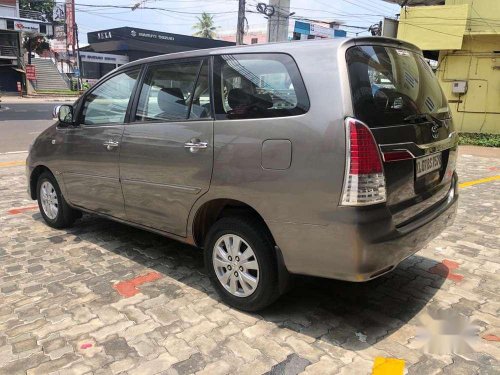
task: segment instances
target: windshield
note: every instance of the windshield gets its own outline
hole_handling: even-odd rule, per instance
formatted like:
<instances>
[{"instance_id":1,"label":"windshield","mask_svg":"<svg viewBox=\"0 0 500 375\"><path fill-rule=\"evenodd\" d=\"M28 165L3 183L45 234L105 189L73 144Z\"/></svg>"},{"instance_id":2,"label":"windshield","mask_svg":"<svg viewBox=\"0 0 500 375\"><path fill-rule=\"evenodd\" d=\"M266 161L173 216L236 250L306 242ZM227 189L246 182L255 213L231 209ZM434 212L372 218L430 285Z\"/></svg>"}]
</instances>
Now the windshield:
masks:
<instances>
[{"instance_id":1,"label":"windshield","mask_svg":"<svg viewBox=\"0 0 500 375\"><path fill-rule=\"evenodd\" d=\"M417 115L429 115L435 118L443 119L450 116L446 99L436 78L431 68L421 55L404 49L372 45L351 47L346 54L354 111L357 118L371 127L379 127L418 121L429 117Z\"/></svg>"}]
</instances>

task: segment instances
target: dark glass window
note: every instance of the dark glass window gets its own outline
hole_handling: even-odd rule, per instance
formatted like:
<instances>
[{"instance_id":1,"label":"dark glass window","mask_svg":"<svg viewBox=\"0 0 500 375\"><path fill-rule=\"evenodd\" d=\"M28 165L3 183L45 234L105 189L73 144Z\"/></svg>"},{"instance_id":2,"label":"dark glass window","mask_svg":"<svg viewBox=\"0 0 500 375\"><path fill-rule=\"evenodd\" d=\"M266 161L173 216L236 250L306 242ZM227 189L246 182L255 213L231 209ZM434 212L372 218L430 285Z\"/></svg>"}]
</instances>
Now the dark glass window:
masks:
<instances>
[{"instance_id":1,"label":"dark glass window","mask_svg":"<svg viewBox=\"0 0 500 375\"><path fill-rule=\"evenodd\" d=\"M215 57L214 74L214 88L216 115L217 119L240 119L291 116L303 114L309 109L309 101L305 87L295 62L290 56L283 54L236 54L219 56Z\"/></svg>"},{"instance_id":2,"label":"dark glass window","mask_svg":"<svg viewBox=\"0 0 500 375\"><path fill-rule=\"evenodd\" d=\"M420 54L404 49L372 45L374 46L359 46L350 48L346 54L354 111L357 118L372 127L376 127L401 124L429 115L439 119L449 118L449 110L447 102L438 81L429 65Z\"/></svg>"},{"instance_id":3,"label":"dark glass window","mask_svg":"<svg viewBox=\"0 0 500 375\"><path fill-rule=\"evenodd\" d=\"M208 66L207 61L196 60L190 61L172 62L160 65L154 65L149 69L142 87L136 115L136 121L155 121L197 119L211 118L211 112Z\"/></svg>"}]
</instances>

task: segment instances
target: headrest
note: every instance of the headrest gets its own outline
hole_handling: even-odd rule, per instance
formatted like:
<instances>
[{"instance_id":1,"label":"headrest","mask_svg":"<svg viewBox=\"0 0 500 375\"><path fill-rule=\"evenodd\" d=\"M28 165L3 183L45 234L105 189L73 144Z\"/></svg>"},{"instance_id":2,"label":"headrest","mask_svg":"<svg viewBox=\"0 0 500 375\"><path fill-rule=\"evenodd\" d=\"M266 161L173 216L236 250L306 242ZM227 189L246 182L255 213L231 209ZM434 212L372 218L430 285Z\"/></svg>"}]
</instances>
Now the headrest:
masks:
<instances>
[{"instance_id":1,"label":"headrest","mask_svg":"<svg viewBox=\"0 0 500 375\"><path fill-rule=\"evenodd\" d=\"M171 109L171 104L175 103L180 104L185 106L186 104L183 94L181 89L176 87L172 88L162 88L158 94L157 101L159 106L161 110L166 112Z\"/></svg>"},{"instance_id":2,"label":"headrest","mask_svg":"<svg viewBox=\"0 0 500 375\"><path fill-rule=\"evenodd\" d=\"M234 109L239 106L254 106L260 109L270 109L273 105L272 97L269 93L259 94L249 94L242 89L238 88L234 88L229 91L228 96L228 103L230 107Z\"/></svg>"},{"instance_id":3,"label":"headrest","mask_svg":"<svg viewBox=\"0 0 500 375\"><path fill-rule=\"evenodd\" d=\"M240 106L246 106L250 105L252 101L250 95L247 94L243 89L237 88L232 88L228 93L228 102L229 106L233 109Z\"/></svg>"},{"instance_id":4,"label":"headrest","mask_svg":"<svg viewBox=\"0 0 500 375\"><path fill-rule=\"evenodd\" d=\"M272 108L274 104L273 103L272 96L268 93L262 93L264 94L259 94L255 95L254 100L255 104L261 109L267 109Z\"/></svg>"}]
</instances>

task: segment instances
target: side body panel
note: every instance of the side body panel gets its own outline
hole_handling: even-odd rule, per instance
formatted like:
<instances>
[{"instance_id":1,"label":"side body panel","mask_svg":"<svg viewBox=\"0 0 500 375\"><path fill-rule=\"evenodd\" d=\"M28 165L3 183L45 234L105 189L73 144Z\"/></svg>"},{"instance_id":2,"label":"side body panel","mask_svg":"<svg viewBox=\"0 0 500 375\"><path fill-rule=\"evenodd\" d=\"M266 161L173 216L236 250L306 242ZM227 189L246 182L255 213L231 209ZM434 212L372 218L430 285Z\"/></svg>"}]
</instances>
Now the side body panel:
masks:
<instances>
[{"instance_id":1,"label":"side body panel","mask_svg":"<svg viewBox=\"0 0 500 375\"><path fill-rule=\"evenodd\" d=\"M123 131L123 125L112 125L108 126L84 126L58 130L64 133L63 143L60 160L62 173L67 193L66 197L72 205L79 206L105 214L121 218L125 218L124 204L119 177L119 148L113 148L109 149L103 144L109 141L120 142Z\"/></svg>"},{"instance_id":2,"label":"side body panel","mask_svg":"<svg viewBox=\"0 0 500 375\"><path fill-rule=\"evenodd\" d=\"M126 207L127 220L181 236L186 236L186 227L189 213L195 201L208 190L212 173L213 155L213 120L193 121L126 124L121 146L120 163L120 174ZM207 148L191 152L184 144L194 139L207 143Z\"/></svg>"}]
</instances>

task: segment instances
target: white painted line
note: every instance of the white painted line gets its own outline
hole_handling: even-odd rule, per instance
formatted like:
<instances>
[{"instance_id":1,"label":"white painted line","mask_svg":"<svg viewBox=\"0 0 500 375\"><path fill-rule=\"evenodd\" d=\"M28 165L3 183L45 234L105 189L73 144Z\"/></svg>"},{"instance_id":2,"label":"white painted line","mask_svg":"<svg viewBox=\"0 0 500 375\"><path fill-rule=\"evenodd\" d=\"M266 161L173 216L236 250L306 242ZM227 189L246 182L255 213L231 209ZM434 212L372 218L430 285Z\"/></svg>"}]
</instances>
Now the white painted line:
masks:
<instances>
[{"instance_id":1,"label":"white painted line","mask_svg":"<svg viewBox=\"0 0 500 375\"><path fill-rule=\"evenodd\" d=\"M30 132L27 134L40 134L41 132L42 131L39 131L35 132Z\"/></svg>"},{"instance_id":2,"label":"white painted line","mask_svg":"<svg viewBox=\"0 0 500 375\"><path fill-rule=\"evenodd\" d=\"M27 153L29 152L27 151L12 151L10 152L0 153L0 155L16 154Z\"/></svg>"}]
</instances>

